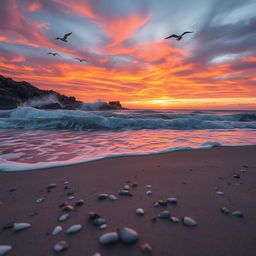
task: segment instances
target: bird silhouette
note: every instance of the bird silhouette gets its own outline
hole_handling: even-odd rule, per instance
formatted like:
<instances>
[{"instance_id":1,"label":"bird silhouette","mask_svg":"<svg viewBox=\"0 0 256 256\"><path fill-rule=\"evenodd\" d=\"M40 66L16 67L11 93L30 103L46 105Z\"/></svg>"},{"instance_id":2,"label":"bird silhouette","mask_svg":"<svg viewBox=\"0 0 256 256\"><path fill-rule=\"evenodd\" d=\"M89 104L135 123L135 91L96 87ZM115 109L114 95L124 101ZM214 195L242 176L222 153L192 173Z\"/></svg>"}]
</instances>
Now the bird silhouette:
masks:
<instances>
[{"instance_id":1,"label":"bird silhouette","mask_svg":"<svg viewBox=\"0 0 256 256\"><path fill-rule=\"evenodd\" d=\"M61 56L57 53L51 52L49 52L46 54L56 56Z\"/></svg>"},{"instance_id":2,"label":"bird silhouette","mask_svg":"<svg viewBox=\"0 0 256 256\"><path fill-rule=\"evenodd\" d=\"M73 58L81 62L85 62L84 61L88 62L88 60L84 59L77 58Z\"/></svg>"},{"instance_id":3,"label":"bird silhouette","mask_svg":"<svg viewBox=\"0 0 256 256\"><path fill-rule=\"evenodd\" d=\"M71 35L73 33L71 32L66 34L65 34L63 38L57 37L56 40L60 40L66 42L67 44L68 40L67 42L67 37Z\"/></svg>"},{"instance_id":4,"label":"bird silhouette","mask_svg":"<svg viewBox=\"0 0 256 256\"><path fill-rule=\"evenodd\" d=\"M192 32L189 31L185 32L180 35L173 34L165 38L166 39L172 38L176 38L177 41L180 41L185 34L190 33L194 33Z\"/></svg>"}]
</instances>

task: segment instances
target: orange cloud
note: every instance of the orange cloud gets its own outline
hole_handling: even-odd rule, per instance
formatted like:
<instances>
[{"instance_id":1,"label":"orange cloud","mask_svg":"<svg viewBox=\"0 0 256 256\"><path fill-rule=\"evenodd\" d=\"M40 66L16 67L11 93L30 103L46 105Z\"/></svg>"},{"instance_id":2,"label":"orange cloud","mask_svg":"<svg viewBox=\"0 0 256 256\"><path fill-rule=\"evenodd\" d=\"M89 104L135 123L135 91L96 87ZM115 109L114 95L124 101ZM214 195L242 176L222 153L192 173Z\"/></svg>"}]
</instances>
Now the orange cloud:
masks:
<instances>
[{"instance_id":1,"label":"orange cloud","mask_svg":"<svg viewBox=\"0 0 256 256\"><path fill-rule=\"evenodd\" d=\"M31 3L27 8L28 11L30 12L34 12L40 9L41 7L41 5L39 1L35 1Z\"/></svg>"}]
</instances>

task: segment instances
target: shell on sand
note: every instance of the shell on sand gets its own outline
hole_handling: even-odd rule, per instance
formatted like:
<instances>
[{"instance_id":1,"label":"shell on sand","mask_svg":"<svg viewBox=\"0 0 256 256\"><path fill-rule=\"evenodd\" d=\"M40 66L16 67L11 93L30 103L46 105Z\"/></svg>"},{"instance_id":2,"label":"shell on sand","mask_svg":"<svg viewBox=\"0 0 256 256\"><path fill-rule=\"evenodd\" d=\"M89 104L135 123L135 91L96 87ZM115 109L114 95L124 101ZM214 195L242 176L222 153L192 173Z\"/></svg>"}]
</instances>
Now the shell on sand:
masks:
<instances>
[{"instance_id":1,"label":"shell on sand","mask_svg":"<svg viewBox=\"0 0 256 256\"><path fill-rule=\"evenodd\" d=\"M56 226L52 232L52 235L57 235L59 233L63 230L61 226Z\"/></svg>"},{"instance_id":2,"label":"shell on sand","mask_svg":"<svg viewBox=\"0 0 256 256\"><path fill-rule=\"evenodd\" d=\"M64 214L60 216L58 220L61 222L66 221L68 218L69 220L70 215L68 214Z\"/></svg>"},{"instance_id":3,"label":"shell on sand","mask_svg":"<svg viewBox=\"0 0 256 256\"><path fill-rule=\"evenodd\" d=\"M10 245L0 245L0 255L4 255L9 252L12 248Z\"/></svg>"},{"instance_id":4,"label":"shell on sand","mask_svg":"<svg viewBox=\"0 0 256 256\"><path fill-rule=\"evenodd\" d=\"M60 252L65 250L69 248L69 246L68 242L64 241L60 241L54 245L54 251L56 252Z\"/></svg>"},{"instance_id":5,"label":"shell on sand","mask_svg":"<svg viewBox=\"0 0 256 256\"><path fill-rule=\"evenodd\" d=\"M142 208L138 208L136 211L136 214L139 215L143 216L144 214L144 210Z\"/></svg>"},{"instance_id":6,"label":"shell on sand","mask_svg":"<svg viewBox=\"0 0 256 256\"><path fill-rule=\"evenodd\" d=\"M99 240L100 243L105 245L115 243L118 241L118 236L117 232L108 232L110 233L106 233L101 236Z\"/></svg>"},{"instance_id":7,"label":"shell on sand","mask_svg":"<svg viewBox=\"0 0 256 256\"><path fill-rule=\"evenodd\" d=\"M158 217L162 219L165 219L170 218L171 215L169 211L168 210L164 210L166 211L161 211L163 212L159 213Z\"/></svg>"},{"instance_id":8,"label":"shell on sand","mask_svg":"<svg viewBox=\"0 0 256 256\"><path fill-rule=\"evenodd\" d=\"M196 226L197 224L197 222L193 219L190 217L183 217L182 220L184 225L189 226Z\"/></svg>"},{"instance_id":9,"label":"shell on sand","mask_svg":"<svg viewBox=\"0 0 256 256\"><path fill-rule=\"evenodd\" d=\"M137 241L139 237L138 233L134 230L130 228L126 227L122 228L117 230L119 237L122 242L126 244L130 244L135 242Z\"/></svg>"},{"instance_id":10,"label":"shell on sand","mask_svg":"<svg viewBox=\"0 0 256 256\"><path fill-rule=\"evenodd\" d=\"M27 223L14 223L13 230L16 231L20 231L28 228L31 227L31 224Z\"/></svg>"},{"instance_id":11,"label":"shell on sand","mask_svg":"<svg viewBox=\"0 0 256 256\"><path fill-rule=\"evenodd\" d=\"M82 225L80 224L77 224L73 225L67 229L66 233L69 234L71 234L76 233L82 229Z\"/></svg>"}]
</instances>

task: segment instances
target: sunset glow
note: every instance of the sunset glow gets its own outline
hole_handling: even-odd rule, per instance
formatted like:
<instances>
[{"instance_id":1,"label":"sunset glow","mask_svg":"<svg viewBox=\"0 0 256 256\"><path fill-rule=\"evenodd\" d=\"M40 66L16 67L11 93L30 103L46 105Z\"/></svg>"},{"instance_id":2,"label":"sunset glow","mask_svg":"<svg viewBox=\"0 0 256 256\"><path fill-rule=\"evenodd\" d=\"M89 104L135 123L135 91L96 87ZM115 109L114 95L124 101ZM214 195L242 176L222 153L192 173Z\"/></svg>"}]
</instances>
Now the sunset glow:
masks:
<instances>
[{"instance_id":1,"label":"sunset glow","mask_svg":"<svg viewBox=\"0 0 256 256\"><path fill-rule=\"evenodd\" d=\"M2 0L0 4L0 74L21 81L26 81L42 89L51 89L85 102L94 102L100 99L106 101L119 100L125 108L139 108L240 109L256 109L256 36L255 32L256 22L255 10L256 2L252 0L245 1L235 0L231 1L207 0L188 1L148 0L109 0L78 0L74 1L64 0ZM187 34L180 42L173 39L166 40L163 38L174 33L179 34L184 31L191 31L195 33ZM72 31L68 44L54 39ZM88 63L75 61L76 57L88 59ZM60 56L47 55L48 52L58 52ZM170 10L176 14L171 16Z\"/></svg>"}]
</instances>

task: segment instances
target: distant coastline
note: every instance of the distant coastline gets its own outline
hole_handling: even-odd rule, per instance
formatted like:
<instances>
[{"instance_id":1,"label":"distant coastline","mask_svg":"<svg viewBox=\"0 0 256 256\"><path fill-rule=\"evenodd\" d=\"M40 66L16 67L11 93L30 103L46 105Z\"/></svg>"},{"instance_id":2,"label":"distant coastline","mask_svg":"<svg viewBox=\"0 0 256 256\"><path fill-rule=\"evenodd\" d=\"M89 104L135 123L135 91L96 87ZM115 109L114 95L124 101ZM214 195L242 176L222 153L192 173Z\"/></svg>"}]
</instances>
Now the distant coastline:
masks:
<instances>
[{"instance_id":1,"label":"distant coastline","mask_svg":"<svg viewBox=\"0 0 256 256\"><path fill-rule=\"evenodd\" d=\"M36 87L27 82L23 81L19 82L15 81L11 78L3 77L5 76L0 75L0 110L14 109L20 106L25 105L39 109L46 109L50 110L57 109L73 110L78 109L83 109L83 105L86 104L86 110L94 110L89 104L76 100L76 98L72 96L66 96L52 90L43 90ZM102 101L97 103L97 110L107 110L124 109L119 101L111 101L108 103Z\"/></svg>"}]
</instances>

